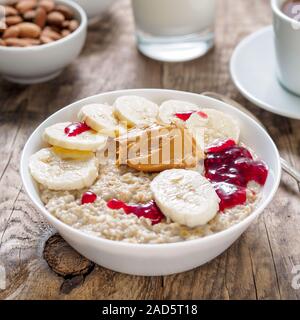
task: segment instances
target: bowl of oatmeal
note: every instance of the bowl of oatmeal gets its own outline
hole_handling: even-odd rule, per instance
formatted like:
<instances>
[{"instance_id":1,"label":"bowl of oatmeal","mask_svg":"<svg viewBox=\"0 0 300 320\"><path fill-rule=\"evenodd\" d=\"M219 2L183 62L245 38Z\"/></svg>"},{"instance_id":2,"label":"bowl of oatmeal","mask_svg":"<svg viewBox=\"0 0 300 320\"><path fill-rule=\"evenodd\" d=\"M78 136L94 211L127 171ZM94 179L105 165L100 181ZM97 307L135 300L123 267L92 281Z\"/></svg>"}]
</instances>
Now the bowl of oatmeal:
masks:
<instances>
[{"instance_id":1,"label":"bowl of oatmeal","mask_svg":"<svg viewBox=\"0 0 300 320\"><path fill-rule=\"evenodd\" d=\"M186 92L157 89L140 89L109 92L86 98L61 109L43 122L33 133L25 145L21 160L21 174L25 190L38 210L77 251L102 266L120 272L137 275L166 275L190 270L211 260L226 250L249 226L272 200L279 185L281 170L278 151L272 140L264 129L248 116L231 106L208 97Z\"/></svg>"}]
</instances>

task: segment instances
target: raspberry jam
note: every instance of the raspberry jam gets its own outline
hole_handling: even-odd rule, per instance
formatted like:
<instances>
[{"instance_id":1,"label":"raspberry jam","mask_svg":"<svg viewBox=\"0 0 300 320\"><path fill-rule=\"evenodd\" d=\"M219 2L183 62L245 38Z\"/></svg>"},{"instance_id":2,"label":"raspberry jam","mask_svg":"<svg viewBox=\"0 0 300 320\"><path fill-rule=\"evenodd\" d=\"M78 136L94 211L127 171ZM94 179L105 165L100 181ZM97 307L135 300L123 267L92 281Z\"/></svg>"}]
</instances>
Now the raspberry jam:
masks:
<instances>
[{"instance_id":1,"label":"raspberry jam","mask_svg":"<svg viewBox=\"0 0 300 320\"><path fill-rule=\"evenodd\" d=\"M193 110L192 112L178 113L175 114L176 117L185 122L191 117L193 113L195 113Z\"/></svg>"},{"instance_id":2,"label":"raspberry jam","mask_svg":"<svg viewBox=\"0 0 300 320\"><path fill-rule=\"evenodd\" d=\"M90 203L94 203L96 201L97 197L98 196L94 193L90 191L85 192L82 196L81 201L82 206L84 204Z\"/></svg>"},{"instance_id":3,"label":"raspberry jam","mask_svg":"<svg viewBox=\"0 0 300 320\"><path fill-rule=\"evenodd\" d=\"M72 136L76 136L82 133L90 130L91 129L86 123L82 122L79 122L75 123L71 123L69 126L65 127L64 131L67 136L72 137Z\"/></svg>"},{"instance_id":4,"label":"raspberry jam","mask_svg":"<svg viewBox=\"0 0 300 320\"><path fill-rule=\"evenodd\" d=\"M220 183L214 183L213 185L214 187L216 192L221 200L219 207L222 212L227 209L234 207L238 205L243 204L246 202L246 188L223 182L218 182Z\"/></svg>"},{"instance_id":5,"label":"raspberry jam","mask_svg":"<svg viewBox=\"0 0 300 320\"><path fill-rule=\"evenodd\" d=\"M203 118L206 119L208 118L208 116L205 112L201 111L200 111L196 113L198 114L198 115Z\"/></svg>"},{"instance_id":6,"label":"raspberry jam","mask_svg":"<svg viewBox=\"0 0 300 320\"><path fill-rule=\"evenodd\" d=\"M205 119L209 118L208 117L208 115L202 111L189 111L191 112L180 113L176 113L175 116L181 120L185 122L195 113L196 113L201 117Z\"/></svg>"},{"instance_id":7,"label":"raspberry jam","mask_svg":"<svg viewBox=\"0 0 300 320\"><path fill-rule=\"evenodd\" d=\"M123 209L126 214L133 214L140 218L141 217L147 218L151 220L153 225L160 223L164 217L164 216L154 201L150 201L148 204L129 205L124 202L120 200L114 199L113 199L107 202L107 206L111 209L117 210L119 209Z\"/></svg>"},{"instance_id":8,"label":"raspberry jam","mask_svg":"<svg viewBox=\"0 0 300 320\"><path fill-rule=\"evenodd\" d=\"M206 158L204 162L205 172L205 176L212 182L219 197L221 199L220 206L221 211L231 208L237 205L243 205L246 201L246 191L247 185L250 181L254 181L261 185L265 184L268 174L268 170L266 164L262 161L258 161L254 160L250 152L246 148L239 146L232 140L228 140L224 141L220 141L206 149Z\"/></svg>"},{"instance_id":9,"label":"raspberry jam","mask_svg":"<svg viewBox=\"0 0 300 320\"><path fill-rule=\"evenodd\" d=\"M221 141L217 141L209 146L209 148L205 151L209 154L210 153L217 153L222 151L228 148L236 146L235 140L229 139L228 140L220 142Z\"/></svg>"}]
</instances>

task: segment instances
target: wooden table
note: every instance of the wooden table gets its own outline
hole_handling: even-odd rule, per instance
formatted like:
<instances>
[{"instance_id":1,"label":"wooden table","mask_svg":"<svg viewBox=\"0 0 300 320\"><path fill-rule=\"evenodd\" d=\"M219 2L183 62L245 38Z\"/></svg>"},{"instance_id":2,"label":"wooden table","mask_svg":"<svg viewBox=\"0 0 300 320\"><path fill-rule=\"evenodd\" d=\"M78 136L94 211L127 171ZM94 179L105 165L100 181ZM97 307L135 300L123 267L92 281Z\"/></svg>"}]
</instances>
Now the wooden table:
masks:
<instances>
[{"instance_id":1,"label":"wooden table","mask_svg":"<svg viewBox=\"0 0 300 320\"><path fill-rule=\"evenodd\" d=\"M300 170L300 122L277 116L257 108L242 98L230 79L228 67L230 57L234 48L243 37L271 23L271 12L268 0L220 0L216 30L216 48L202 59L187 63L171 64L155 62L139 54L136 49L129 1L120 0L98 24L90 28L85 48L79 59L66 69L60 77L48 83L26 86L19 86L0 80L0 140L1 145L0 168L0 264L5 266L7 277L7 289L0 291L0 299L161 299L165 298L186 299L299 299L300 292L291 287L293 275L291 271L294 265L300 264L300 210L299 185L287 175L283 174L281 186L275 198L257 222L228 250L217 259L195 270L181 274L163 277L137 277L116 273L82 260L84 272L72 270L75 259L80 258L59 237L51 238L46 247L46 256L53 269L49 267L43 256L45 242L55 232L32 206L23 189L18 171L21 151L27 139L37 125L56 110L78 99L109 90L152 87L184 90L193 92L214 91L230 96L243 104L258 116L271 133L283 157ZM61 277L57 272L67 276ZM75 277L67 279L70 274Z\"/></svg>"}]
</instances>

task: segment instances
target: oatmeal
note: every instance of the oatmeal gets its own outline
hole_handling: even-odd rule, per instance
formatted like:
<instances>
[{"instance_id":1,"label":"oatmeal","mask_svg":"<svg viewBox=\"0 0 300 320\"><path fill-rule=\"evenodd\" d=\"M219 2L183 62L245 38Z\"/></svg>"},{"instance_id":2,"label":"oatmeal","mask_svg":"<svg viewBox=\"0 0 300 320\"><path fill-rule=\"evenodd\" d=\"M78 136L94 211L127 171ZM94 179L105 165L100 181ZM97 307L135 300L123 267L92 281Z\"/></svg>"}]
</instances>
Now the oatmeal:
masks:
<instances>
[{"instance_id":1,"label":"oatmeal","mask_svg":"<svg viewBox=\"0 0 300 320\"><path fill-rule=\"evenodd\" d=\"M128 215L124 214L123 210L112 210L107 207L107 201L112 198L121 199L126 202L133 203L146 203L153 199L150 188L150 183L155 175L145 174L123 167L119 168L112 164L100 168L100 174L98 179L90 189L97 194L97 199L94 203L90 204L81 205L81 197L85 190L59 192L46 189L41 186L41 196L42 200L46 205L47 210L61 221L73 227L97 236L103 237L107 239L137 243L168 243L194 239L206 236L224 230L246 218L254 210L260 190L260 186L255 183L249 183L247 191L247 200L245 204L226 210L218 215L206 225L192 229L173 222L167 219L156 225L152 225L149 219L139 218L132 214Z\"/></svg>"},{"instance_id":2,"label":"oatmeal","mask_svg":"<svg viewBox=\"0 0 300 320\"><path fill-rule=\"evenodd\" d=\"M47 210L59 220L83 232L110 240L134 243L146 243L150 244L169 243L191 240L207 236L222 231L243 220L253 212L260 198L261 190L266 181L268 172L266 165L256 158L255 154L239 141L239 128L234 119L212 109L202 109L198 106L191 105L180 110L181 104L172 100L161 109L153 103L137 97L133 99L129 96L116 101L116 107L96 104L85 106L79 114L79 120L86 122L71 124L66 122L47 128L43 138L51 145L33 155L30 164L31 174L39 184L40 196ZM172 154L170 162L165 162L161 150L162 141L153 150L150 129L155 126L155 118L159 119L159 126L165 128L172 127L169 123L163 124L161 119L177 118L180 122L175 121L173 125L181 128L179 132L187 129L189 145L194 146L191 154L180 153L179 162L173 160L177 158ZM140 154L133 158L128 158L123 165L118 160L121 150L118 144L127 136L118 137L122 130L117 129L118 121L128 117L130 128L138 131L131 131L131 139L138 132L147 132L147 149L150 153L145 157ZM117 142L116 159L102 159L103 153L95 153L113 142ZM199 128L204 130L203 140L206 145L204 150L193 150L200 147L195 134ZM132 160L147 159L147 164L132 164ZM68 139L69 128L85 128L72 132L72 139ZM135 148L141 142L139 137L138 143L128 142L129 149ZM149 162L153 155L157 155L158 163ZM193 160L190 165L184 164L189 155ZM176 151L174 143L176 137L172 136L172 152ZM144 106L139 110L132 111L135 106ZM202 159L196 159L195 154L201 155ZM139 123L146 123L146 127L141 127ZM182 145L187 140L179 140ZM161 137L170 137L167 133ZM124 102L127 107L122 109Z\"/></svg>"}]
</instances>

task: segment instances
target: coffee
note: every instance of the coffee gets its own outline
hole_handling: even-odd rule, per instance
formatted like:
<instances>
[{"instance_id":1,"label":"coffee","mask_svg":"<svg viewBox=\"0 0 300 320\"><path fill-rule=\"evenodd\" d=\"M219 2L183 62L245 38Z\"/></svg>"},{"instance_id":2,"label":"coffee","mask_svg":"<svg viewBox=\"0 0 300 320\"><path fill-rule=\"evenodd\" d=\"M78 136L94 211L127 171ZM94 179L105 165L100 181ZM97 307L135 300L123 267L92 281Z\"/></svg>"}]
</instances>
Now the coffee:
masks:
<instances>
[{"instance_id":1,"label":"coffee","mask_svg":"<svg viewBox=\"0 0 300 320\"><path fill-rule=\"evenodd\" d=\"M300 0L289 0L285 2L282 7L282 12L288 16L289 17L298 21L300 21L299 16L300 18Z\"/></svg>"},{"instance_id":2,"label":"coffee","mask_svg":"<svg viewBox=\"0 0 300 320\"><path fill-rule=\"evenodd\" d=\"M299 39L300 33L300 0L295 1L277 0L271 0L271 4L273 13L274 39L274 43L276 55L276 70L277 76L281 84L290 91L300 96L300 78L299 74L300 66L300 43Z\"/></svg>"}]
</instances>

